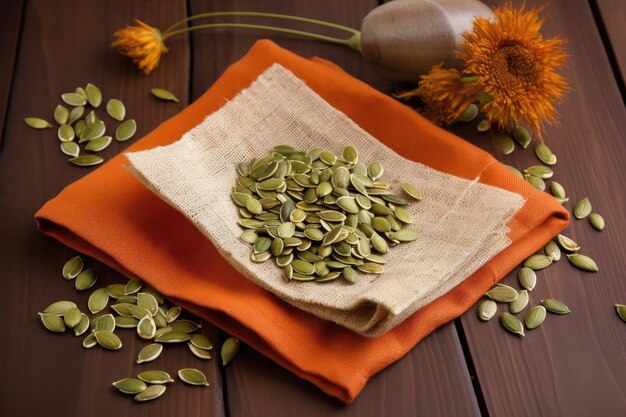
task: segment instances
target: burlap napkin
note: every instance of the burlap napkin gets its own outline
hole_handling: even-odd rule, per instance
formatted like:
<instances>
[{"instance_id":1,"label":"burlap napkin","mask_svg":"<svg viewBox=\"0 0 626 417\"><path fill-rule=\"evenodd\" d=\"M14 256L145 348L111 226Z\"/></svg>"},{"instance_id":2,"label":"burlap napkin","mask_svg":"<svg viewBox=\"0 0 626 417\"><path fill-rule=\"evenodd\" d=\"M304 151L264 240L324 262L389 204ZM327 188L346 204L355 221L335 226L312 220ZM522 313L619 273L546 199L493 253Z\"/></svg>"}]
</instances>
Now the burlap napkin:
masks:
<instances>
[{"instance_id":1,"label":"burlap napkin","mask_svg":"<svg viewBox=\"0 0 626 417\"><path fill-rule=\"evenodd\" d=\"M456 177L503 189L521 195L525 202L508 223L510 244L457 286L424 306L380 337L367 338L288 304L243 276L226 261L211 242L192 222L149 190L129 173L127 157L120 155L69 186L44 205L36 215L38 226L44 232L80 252L104 262L129 277L139 277L175 302L219 327L329 394L347 402L353 401L371 376L400 358L418 342L438 327L465 312L495 283L567 225L568 213L550 196L536 190L486 153L457 137L433 125L412 110L354 78L327 61L302 58L268 41L260 41L239 61L231 66L202 97L130 147L131 152L151 149L173 143L233 99L275 63L281 64L327 102L402 157Z\"/></svg>"},{"instance_id":2,"label":"burlap napkin","mask_svg":"<svg viewBox=\"0 0 626 417\"><path fill-rule=\"evenodd\" d=\"M345 115L331 106L284 67L275 64L264 72L249 86L223 107L168 146L126 154L132 165L132 171L145 185L192 221L211 241L232 266L252 281L299 308L366 336L376 336L388 331L418 309L452 289L510 244L507 223L525 202L518 193L479 183L480 175L471 180L456 177L402 157L362 129ZM338 280L322 285L314 282L286 283L279 268L273 262L257 263L250 260L251 247L239 239L241 232L237 207L231 200L232 189L236 183L236 163L264 157L277 144L287 144L302 150L322 148L338 153L348 144L357 147L361 162L381 162L385 168L384 180L397 187L400 182L413 182L423 191L424 201L408 206L416 222L411 227L419 231L421 237L417 241L395 247L385 257L388 261L383 274L362 276L354 286Z\"/></svg>"}]
</instances>

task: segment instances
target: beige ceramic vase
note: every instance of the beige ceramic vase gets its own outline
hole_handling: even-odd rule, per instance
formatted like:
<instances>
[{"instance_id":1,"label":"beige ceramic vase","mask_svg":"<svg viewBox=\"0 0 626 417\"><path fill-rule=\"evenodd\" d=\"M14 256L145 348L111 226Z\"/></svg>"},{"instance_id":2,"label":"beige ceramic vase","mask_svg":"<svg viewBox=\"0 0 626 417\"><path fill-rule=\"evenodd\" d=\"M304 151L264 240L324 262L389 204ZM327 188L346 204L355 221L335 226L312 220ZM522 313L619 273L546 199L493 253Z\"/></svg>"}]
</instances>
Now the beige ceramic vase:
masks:
<instances>
[{"instance_id":1,"label":"beige ceramic vase","mask_svg":"<svg viewBox=\"0 0 626 417\"><path fill-rule=\"evenodd\" d=\"M394 0L372 10L363 20L361 30L361 46L362 54L365 58L390 68L417 75L426 73L434 65L443 61L450 65L458 64L454 54L461 39L461 32L471 29L474 18L479 16L490 18L493 14L490 8L478 0Z\"/></svg>"}]
</instances>

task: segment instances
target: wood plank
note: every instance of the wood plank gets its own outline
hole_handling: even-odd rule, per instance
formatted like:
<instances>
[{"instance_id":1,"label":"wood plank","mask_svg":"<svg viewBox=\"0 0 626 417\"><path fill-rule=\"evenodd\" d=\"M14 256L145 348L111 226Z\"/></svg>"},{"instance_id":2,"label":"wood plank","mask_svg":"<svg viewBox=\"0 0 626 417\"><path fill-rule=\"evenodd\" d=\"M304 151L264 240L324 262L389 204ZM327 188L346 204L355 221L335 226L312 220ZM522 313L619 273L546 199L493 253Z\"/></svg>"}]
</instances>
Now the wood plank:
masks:
<instances>
[{"instance_id":1,"label":"wood plank","mask_svg":"<svg viewBox=\"0 0 626 417\"><path fill-rule=\"evenodd\" d=\"M35 415L94 416L126 415L147 416L223 416L220 372L215 361L204 362L191 356L185 345L169 348L157 361L144 365L134 365L137 353L145 344L130 330L119 330L124 346L118 353L96 348L86 351L81 345L82 337L52 334L43 328L36 313L52 302L61 299L75 300L85 312L88 294L79 293L60 274L63 263L75 253L36 231L33 216L35 211L67 185L91 171L70 165L60 151L55 129L37 131L26 127L22 121L25 116L40 116L52 121L53 108L60 102L60 94L91 82L99 86L107 98L118 97L126 103L128 116L137 119L139 127L136 139L182 109L189 100L188 43L184 38L155 72L148 77L138 73L133 65L109 47L112 33L136 17L158 26L185 17L186 1L157 0L147 3L141 0L118 2L92 2L86 7L83 2L71 0L32 0L26 7L23 35L10 102L3 148L0 158L0 231L4 244L0 259L5 268L3 290L7 301L0 306L0 326L4 333L0 351L3 363L3 377L7 383L0 384L0 416ZM139 406L130 398L115 391L110 385L113 381L136 374L142 370L162 368L173 375L184 366L193 366L205 370L213 386L204 390L193 389L180 382L170 385L163 399ZM149 89L155 85L175 91L181 101L181 105L158 101L150 96ZM94 265L100 274L98 286L126 281L121 275L101 265ZM133 140L122 143L114 142L101 154L107 159L122 151ZM100 107L98 113L111 129L116 126ZM217 336L209 326L205 326L204 332Z\"/></svg>"},{"instance_id":2,"label":"wood plank","mask_svg":"<svg viewBox=\"0 0 626 417\"><path fill-rule=\"evenodd\" d=\"M0 38L0 60L3 64L0 67L0 146L2 142L1 138L4 127L10 90L13 77L13 73L22 21L23 0L17 0L15 1L7 2L3 6L3 10L0 14L0 27L3 28L3 34Z\"/></svg>"},{"instance_id":3,"label":"wood plank","mask_svg":"<svg viewBox=\"0 0 626 417\"><path fill-rule=\"evenodd\" d=\"M624 88L624 83L626 79L626 28L623 23L626 21L626 4L621 0L589 0L595 4L600 13L606 34L611 45L611 53L615 58L620 74L616 76L621 78L621 87Z\"/></svg>"},{"instance_id":4,"label":"wood plank","mask_svg":"<svg viewBox=\"0 0 626 417\"><path fill-rule=\"evenodd\" d=\"M587 220L573 220L565 233L583 245L581 252L591 256L600 264L600 272L593 274L581 272L572 267L565 258L538 274L538 285L531 294L531 305L536 305L544 298L562 299L573 310L569 316L549 315L540 329L528 331L524 339L505 333L496 318L485 324L479 321L474 307L461 318L489 416L525 416L534 415L559 416L623 416L626 409L626 333L624 325L615 313L614 303L626 303L626 282L623 278L626 262L623 254L626 248L625 200L619 196L620 190L626 189L626 169L622 161L626 155L626 113L587 0L552 0L546 7L545 36L561 34L569 40L566 48L571 57L565 74L574 88L558 108L562 115L561 126L548 128L545 141L558 156L554 179L564 185L571 200L569 208L579 199L589 195L595 210L603 215L607 223L606 231L598 232L592 229ZM454 132L497 154L491 136L475 133L475 123L454 128ZM500 158L503 162L522 168L538 163L531 149L518 149L512 155ZM518 288L514 270L503 282ZM529 5L546 3L541 1L527 1ZM499 311L505 311L507 306L500 306Z\"/></svg>"},{"instance_id":5,"label":"wood plank","mask_svg":"<svg viewBox=\"0 0 626 417\"><path fill-rule=\"evenodd\" d=\"M249 348L243 349L238 358L226 368L226 404L230 415L283 416L289 415L310 416L330 416L339 415L352 416L411 415L446 416L454 415L475 416L480 414L461 347L453 324L449 324L436 331L403 358L374 377L354 403L348 407L342 406L310 384L300 379ZM390 90L390 72L365 61L354 52L342 47L284 36L274 36L252 31L219 30L211 32L197 33L192 36L193 56L193 97L202 94L228 66L245 54L257 39L268 37L288 49L304 56L319 56L337 63L350 73L384 90ZM330 0L296 3L286 0L263 2L263 11L291 14L327 20L357 28L365 14L377 4L373 1L343 3ZM192 0L190 14L224 10L259 11L258 3L250 1L235 1L225 5L222 1Z\"/></svg>"}]
</instances>

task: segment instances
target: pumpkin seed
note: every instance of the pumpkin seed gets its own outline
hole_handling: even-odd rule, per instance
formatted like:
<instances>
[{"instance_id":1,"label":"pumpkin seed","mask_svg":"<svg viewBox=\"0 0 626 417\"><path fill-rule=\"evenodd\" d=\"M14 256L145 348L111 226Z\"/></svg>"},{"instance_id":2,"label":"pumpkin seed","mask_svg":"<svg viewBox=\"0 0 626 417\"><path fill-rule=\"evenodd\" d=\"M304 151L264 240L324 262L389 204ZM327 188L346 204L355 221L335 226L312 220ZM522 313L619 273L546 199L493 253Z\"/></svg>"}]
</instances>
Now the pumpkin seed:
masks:
<instances>
[{"instance_id":1,"label":"pumpkin seed","mask_svg":"<svg viewBox=\"0 0 626 417\"><path fill-rule=\"evenodd\" d=\"M66 326L63 318L56 314L50 313L39 313L40 318L43 324L49 331L59 333L65 332Z\"/></svg>"},{"instance_id":2,"label":"pumpkin seed","mask_svg":"<svg viewBox=\"0 0 626 417\"><path fill-rule=\"evenodd\" d=\"M154 339L155 342L164 343L179 343L187 341L190 337L189 334L178 331L172 330L159 336Z\"/></svg>"},{"instance_id":3,"label":"pumpkin seed","mask_svg":"<svg viewBox=\"0 0 626 417\"><path fill-rule=\"evenodd\" d=\"M61 105L57 105L57 106L54 111L54 118L57 123L57 124L61 125L68 124L69 116L69 111L65 107Z\"/></svg>"},{"instance_id":4,"label":"pumpkin seed","mask_svg":"<svg viewBox=\"0 0 626 417\"><path fill-rule=\"evenodd\" d=\"M146 370L148 371L143 371L136 376L141 380L148 383L153 384L164 384L169 383L174 381L168 373L164 371L158 370Z\"/></svg>"},{"instance_id":5,"label":"pumpkin seed","mask_svg":"<svg viewBox=\"0 0 626 417\"><path fill-rule=\"evenodd\" d=\"M569 308L559 300L551 299L542 299L541 302L542 306L546 308L549 311L555 314L562 314L560 315L568 314L571 312Z\"/></svg>"},{"instance_id":6,"label":"pumpkin seed","mask_svg":"<svg viewBox=\"0 0 626 417\"><path fill-rule=\"evenodd\" d=\"M124 289L124 295L130 295L135 294L141 289L143 285L142 281L138 278L133 278L126 283Z\"/></svg>"},{"instance_id":7,"label":"pumpkin seed","mask_svg":"<svg viewBox=\"0 0 626 417\"><path fill-rule=\"evenodd\" d=\"M478 315L481 320L486 321L490 320L494 316L497 311L497 305L495 301L491 300L485 300L478 306Z\"/></svg>"},{"instance_id":8,"label":"pumpkin seed","mask_svg":"<svg viewBox=\"0 0 626 417\"><path fill-rule=\"evenodd\" d=\"M194 368L185 368L178 371L178 375L181 380L186 383L192 385L199 386L197 385L209 386L209 382L207 380L206 376L200 371Z\"/></svg>"},{"instance_id":9,"label":"pumpkin seed","mask_svg":"<svg viewBox=\"0 0 626 417\"><path fill-rule=\"evenodd\" d=\"M626 322L626 305L620 304L615 304L615 307L618 314L621 319L625 322Z\"/></svg>"},{"instance_id":10,"label":"pumpkin seed","mask_svg":"<svg viewBox=\"0 0 626 417\"><path fill-rule=\"evenodd\" d=\"M90 333L84 338L82 343L83 347L87 349L95 347L98 343L95 337L94 333Z\"/></svg>"},{"instance_id":11,"label":"pumpkin seed","mask_svg":"<svg viewBox=\"0 0 626 417\"><path fill-rule=\"evenodd\" d=\"M488 291L485 295L494 301L508 303L515 301L518 297L518 292L513 288L507 285L501 284L497 284L495 287Z\"/></svg>"},{"instance_id":12,"label":"pumpkin seed","mask_svg":"<svg viewBox=\"0 0 626 417\"><path fill-rule=\"evenodd\" d=\"M90 322L89 318L86 314L82 313L81 314L81 318L79 322L74 328L74 332L75 336L79 336L83 334L88 330L90 326Z\"/></svg>"},{"instance_id":13,"label":"pumpkin seed","mask_svg":"<svg viewBox=\"0 0 626 417\"><path fill-rule=\"evenodd\" d=\"M205 350L210 350L214 347L210 341L207 337L202 334L193 334L190 338L190 343L199 348Z\"/></svg>"},{"instance_id":14,"label":"pumpkin seed","mask_svg":"<svg viewBox=\"0 0 626 417\"><path fill-rule=\"evenodd\" d=\"M525 150L531 142L532 138L530 132L524 127L518 124L513 131L513 136L516 142L518 142L521 147Z\"/></svg>"},{"instance_id":15,"label":"pumpkin seed","mask_svg":"<svg viewBox=\"0 0 626 417\"><path fill-rule=\"evenodd\" d=\"M99 345L107 349L114 350L119 350L122 346L122 342L117 335L110 331L106 330L101 330L94 333L94 335Z\"/></svg>"},{"instance_id":16,"label":"pumpkin seed","mask_svg":"<svg viewBox=\"0 0 626 417\"><path fill-rule=\"evenodd\" d=\"M528 290L523 290L518 293L518 297L514 301L509 304L509 309L510 313L515 314L519 313L525 309L529 301Z\"/></svg>"},{"instance_id":17,"label":"pumpkin seed","mask_svg":"<svg viewBox=\"0 0 626 417\"><path fill-rule=\"evenodd\" d=\"M409 242L417 240L417 239L419 235L417 231L409 229L401 229L401 230L391 233L390 236L393 239L397 240L401 242Z\"/></svg>"},{"instance_id":18,"label":"pumpkin seed","mask_svg":"<svg viewBox=\"0 0 626 417\"><path fill-rule=\"evenodd\" d=\"M518 273L518 278L520 285L529 291L533 290L536 284L536 273L531 269L527 267L522 267Z\"/></svg>"},{"instance_id":19,"label":"pumpkin seed","mask_svg":"<svg viewBox=\"0 0 626 417\"><path fill-rule=\"evenodd\" d=\"M229 337L223 342L221 349L221 356L223 365L225 366L233 360L236 356L238 352L240 347L240 343L238 339L233 337Z\"/></svg>"},{"instance_id":20,"label":"pumpkin seed","mask_svg":"<svg viewBox=\"0 0 626 417\"><path fill-rule=\"evenodd\" d=\"M80 119L84 114L84 110L85 110L83 106L77 106L70 110L68 119L67 124L72 124ZM78 122L75 127L76 134L80 136L80 133L78 127ZM86 125L84 121L82 121L82 127L84 128Z\"/></svg>"},{"instance_id":21,"label":"pumpkin seed","mask_svg":"<svg viewBox=\"0 0 626 417\"><path fill-rule=\"evenodd\" d=\"M90 83L89 82L85 88L86 96L87 94L87 99L90 105L95 108L99 107L102 101L102 93L98 87Z\"/></svg>"},{"instance_id":22,"label":"pumpkin seed","mask_svg":"<svg viewBox=\"0 0 626 417\"><path fill-rule=\"evenodd\" d=\"M201 359L207 360L211 359L211 355L209 351L199 348L193 344L189 342L188 341L188 346L193 355Z\"/></svg>"},{"instance_id":23,"label":"pumpkin seed","mask_svg":"<svg viewBox=\"0 0 626 417\"><path fill-rule=\"evenodd\" d=\"M51 128L52 126L49 122L43 119L35 117L26 117L24 120L27 126L28 126L35 129L44 129Z\"/></svg>"},{"instance_id":24,"label":"pumpkin seed","mask_svg":"<svg viewBox=\"0 0 626 417\"><path fill-rule=\"evenodd\" d=\"M124 120L126 112L124 104L120 100L116 99L111 99L107 102L106 109L108 114L114 119L121 122Z\"/></svg>"},{"instance_id":25,"label":"pumpkin seed","mask_svg":"<svg viewBox=\"0 0 626 417\"><path fill-rule=\"evenodd\" d=\"M384 266L376 263L364 263L361 265L357 265L357 269L365 273L370 274L382 274L384 271Z\"/></svg>"},{"instance_id":26,"label":"pumpkin seed","mask_svg":"<svg viewBox=\"0 0 626 417\"><path fill-rule=\"evenodd\" d=\"M156 315L158 310L158 302L152 294L143 292L137 294L137 305L144 308L149 311L152 316Z\"/></svg>"},{"instance_id":27,"label":"pumpkin seed","mask_svg":"<svg viewBox=\"0 0 626 417\"><path fill-rule=\"evenodd\" d=\"M61 95L62 100L67 104L73 106L82 106L86 104L87 102L86 98L82 95L78 93L65 93Z\"/></svg>"},{"instance_id":28,"label":"pumpkin seed","mask_svg":"<svg viewBox=\"0 0 626 417\"><path fill-rule=\"evenodd\" d=\"M171 323L177 319L180 315L182 311L180 307L175 306L175 307L170 308L167 312L165 316L166 320L167 323Z\"/></svg>"},{"instance_id":29,"label":"pumpkin seed","mask_svg":"<svg viewBox=\"0 0 626 417\"><path fill-rule=\"evenodd\" d=\"M544 251L547 257L548 256L552 261L556 261L560 260L561 256L561 252L559 248L559 247L555 241L551 240L544 247Z\"/></svg>"},{"instance_id":30,"label":"pumpkin seed","mask_svg":"<svg viewBox=\"0 0 626 417\"><path fill-rule=\"evenodd\" d=\"M536 270L542 269L547 267L552 263L552 259L545 255L541 254L533 255L526 259L523 265L531 269Z\"/></svg>"},{"instance_id":31,"label":"pumpkin seed","mask_svg":"<svg viewBox=\"0 0 626 417\"><path fill-rule=\"evenodd\" d=\"M354 147L350 146L346 146L343 151L342 154L342 158L347 162L351 164L356 164L358 161L358 152Z\"/></svg>"},{"instance_id":32,"label":"pumpkin seed","mask_svg":"<svg viewBox=\"0 0 626 417\"><path fill-rule=\"evenodd\" d=\"M533 175L527 174L525 174L524 177L527 182L540 191L545 191L546 186L544 181L540 178Z\"/></svg>"},{"instance_id":33,"label":"pumpkin seed","mask_svg":"<svg viewBox=\"0 0 626 417\"><path fill-rule=\"evenodd\" d=\"M154 320L151 315L146 315L140 320L137 326L137 333L141 338L146 339L150 339L154 338L156 331L156 325Z\"/></svg>"},{"instance_id":34,"label":"pumpkin seed","mask_svg":"<svg viewBox=\"0 0 626 417\"><path fill-rule=\"evenodd\" d=\"M588 198L586 197L575 204L573 211L574 215L577 219L581 219L586 217L590 214L592 210L592 206Z\"/></svg>"},{"instance_id":35,"label":"pumpkin seed","mask_svg":"<svg viewBox=\"0 0 626 417\"><path fill-rule=\"evenodd\" d=\"M66 262L63 267L62 273L64 278L69 280L75 278L79 275L83 268L83 262L81 256L75 256Z\"/></svg>"},{"instance_id":36,"label":"pumpkin seed","mask_svg":"<svg viewBox=\"0 0 626 417\"><path fill-rule=\"evenodd\" d=\"M567 254L568 259L573 265L582 270L591 272L595 272L599 271L599 267L593 259L585 255L579 254Z\"/></svg>"},{"instance_id":37,"label":"pumpkin seed","mask_svg":"<svg viewBox=\"0 0 626 417\"><path fill-rule=\"evenodd\" d=\"M544 321L546 316L546 307L539 305L541 306L535 306L530 309L525 318L525 324L528 329L534 329L541 325Z\"/></svg>"},{"instance_id":38,"label":"pumpkin seed","mask_svg":"<svg viewBox=\"0 0 626 417\"><path fill-rule=\"evenodd\" d=\"M135 395L134 400L140 402L148 401L153 400L163 395L166 390L166 386L162 385L152 385L148 387L144 391Z\"/></svg>"},{"instance_id":39,"label":"pumpkin seed","mask_svg":"<svg viewBox=\"0 0 626 417\"><path fill-rule=\"evenodd\" d=\"M78 157L80 152L80 149L78 145L74 142L63 142L60 144L60 148L63 154L73 157Z\"/></svg>"},{"instance_id":40,"label":"pumpkin seed","mask_svg":"<svg viewBox=\"0 0 626 417\"><path fill-rule=\"evenodd\" d=\"M81 320L82 316L83 313L77 307L73 307L75 308L72 308L66 312L63 318L64 321L66 326L70 328L73 328L79 324Z\"/></svg>"},{"instance_id":41,"label":"pumpkin seed","mask_svg":"<svg viewBox=\"0 0 626 417\"><path fill-rule=\"evenodd\" d=\"M121 123L116 130L115 136L118 141L125 141L131 138L136 132L137 128L136 121L132 118Z\"/></svg>"},{"instance_id":42,"label":"pumpkin seed","mask_svg":"<svg viewBox=\"0 0 626 417\"><path fill-rule=\"evenodd\" d=\"M491 128L491 123L489 120L485 119L484 119L480 121L477 126L477 131L481 133L483 133L489 131Z\"/></svg>"},{"instance_id":43,"label":"pumpkin seed","mask_svg":"<svg viewBox=\"0 0 626 417\"><path fill-rule=\"evenodd\" d=\"M93 319L91 323L90 330L94 333L98 331L105 330L111 332L115 331L115 319L112 314L104 314Z\"/></svg>"},{"instance_id":44,"label":"pumpkin seed","mask_svg":"<svg viewBox=\"0 0 626 417\"><path fill-rule=\"evenodd\" d=\"M378 162L373 162L368 168L368 174L373 181L375 181L379 179L383 174L384 173L384 169L382 165Z\"/></svg>"},{"instance_id":45,"label":"pumpkin seed","mask_svg":"<svg viewBox=\"0 0 626 417\"><path fill-rule=\"evenodd\" d=\"M75 281L75 288L80 291L86 290L92 287L96 283L98 276L93 268L89 268L82 271L77 277Z\"/></svg>"},{"instance_id":46,"label":"pumpkin seed","mask_svg":"<svg viewBox=\"0 0 626 417\"><path fill-rule=\"evenodd\" d=\"M542 143L535 145L535 153L538 158L544 163L551 166L557 164L557 157L552 152L548 146Z\"/></svg>"},{"instance_id":47,"label":"pumpkin seed","mask_svg":"<svg viewBox=\"0 0 626 417\"><path fill-rule=\"evenodd\" d=\"M147 386L145 382L139 379L135 378L127 378L111 383L116 388L121 392L127 394L137 394L142 392L146 390Z\"/></svg>"},{"instance_id":48,"label":"pumpkin seed","mask_svg":"<svg viewBox=\"0 0 626 417\"><path fill-rule=\"evenodd\" d=\"M58 301L51 304L42 312L48 314L53 314L57 315L62 316L69 310L76 307L75 303L68 301Z\"/></svg>"},{"instance_id":49,"label":"pumpkin seed","mask_svg":"<svg viewBox=\"0 0 626 417\"><path fill-rule=\"evenodd\" d=\"M523 326L520 320L513 315L507 312L503 312L500 317L500 321L503 327L512 333L517 334L521 336L525 336Z\"/></svg>"},{"instance_id":50,"label":"pumpkin seed","mask_svg":"<svg viewBox=\"0 0 626 417\"><path fill-rule=\"evenodd\" d=\"M561 198L566 198L566 193L564 187L559 183L555 181L552 181L550 185L550 190L553 196Z\"/></svg>"},{"instance_id":51,"label":"pumpkin seed","mask_svg":"<svg viewBox=\"0 0 626 417\"><path fill-rule=\"evenodd\" d=\"M525 172L529 174L537 177L543 179L548 179L552 177L553 175L553 171L551 168L541 165L535 165L526 169Z\"/></svg>"},{"instance_id":52,"label":"pumpkin seed","mask_svg":"<svg viewBox=\"0 0 626 417\"><path fill-rule=\"evenodd\" d=\"M158 343L152 343L142 348L138 355L137 361L136 363L138 364L152 361L159 357L163 350L163 345Z\"/></svg>"},{"instance_id":53,"label":"pumpkin seed","mask_svg":"<svg viewBox=\"0 0 626 417\"><path fill-rule=\"evenodd\" d=\"M565 235L560 234L557 236L557 240L561 247L565 250L569 252L575 252L579 250L580 250L580 246L573 240Z\"/></svg>"},{"instance_id":54,"label":"pumpkin seed","mask_svg":"<svg viewBox=\"0 0 626 417\"><path fill-rule=\"evenodd\" d=\"M592 213L589 215L589 219L590 223L595 229L600 231L604 229L605 225L605 222L602 216L597 213Z\"/></svg>"},{"instance_id":55,"label":"pumpkin seed","mask_svg":"<svg viewBox=\"0 0 626 417\"><path fill-rule=\"evenodd\" d=\"M116 316L114 317L115 321L115 325L116 327L125 328L137 328L138 324L139 324L139 320L133 317L127 316Z\"/></svg>"},{"instance_id":56,"label":"pumpkin seed","mask_svg":"<svg viewBox=\"0 0 626 417\"><path fill-rule=\"evenodd\" d=\"M78 166L88 167L100 164L104 161L101 157L93 155L84 155L80 156L67 160L71 163Z\"/></svg>"},{"instance_id":57,"label":"pumpkin seed","mask_svg":"<svg viewBox=\"0 0 626 417\"><path fill-rule=\"evenodd\" d=\"M85 150L93 152L98 152L103 150L108 147L111 143L112 141L112 137L110 136L103 136L90 141L89 142L85 147Z\"/></svg>"},{"instance_id":58,"label":"pumpkin seed","mask_svg":"<svg viewBox=\"0 0 626 417\"><path fill-rule=\"evenodd\" d=\"M105 288L99 288L91 294L88 300L88 307L90 311L94 314L99 312L106 308L108 303L109 295Z\"/></svg>"},{"instance_id":59,"label":"pumpkin seed","mask_svg":"<svg viewBox=\"0 0 626 417\"><path fill-rule=\"evenodd\" d=\"M515 149L515 144L514 142L509 136L505 135L499 135L495 137L497 147L503 155L508 155L512 153Z\"/></svg>"},{"instance_id":60,"label":"pumpkin seed","mask_svg":"<svg viewBox=\"0 0 626 417\"><path fill-rule=\"evenodd\" d=\"M179 99L171 92L165 89L159 88L153 88L150 90L153 96L162 100L169 101L179 102Z\"/></svg>"},{"instance_id":61,"label":"pumpkin seed","mask_svg":"<svg viewBox=\"0 0 626 417\"><path fill-rule=\"evenodd\" d=\"M478 107L474 104L470 104L460 115L457 120L457 121L462 122L469 122L476 118L478 114Z\"/></svg>"}]
</instances>

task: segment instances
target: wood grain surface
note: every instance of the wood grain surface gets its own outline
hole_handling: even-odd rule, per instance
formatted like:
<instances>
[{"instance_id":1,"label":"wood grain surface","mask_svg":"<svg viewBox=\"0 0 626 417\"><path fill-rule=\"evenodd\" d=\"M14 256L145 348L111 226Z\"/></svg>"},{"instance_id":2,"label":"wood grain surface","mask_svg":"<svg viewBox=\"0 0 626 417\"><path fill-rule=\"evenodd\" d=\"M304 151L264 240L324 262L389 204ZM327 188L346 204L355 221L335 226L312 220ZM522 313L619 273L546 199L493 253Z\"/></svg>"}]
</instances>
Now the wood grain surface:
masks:
<instances>
[{"instance_id":1,"label":"wood grain surface","mask_svg":"<svg viewBox=\"0 0 626 417\"><path fill-rule=\"evenodd\" d=\"M138 138L181 110L204 91L258 39L266 37L303 56L317 56L337 63L352 75L387 93L396 89L401 75L362 60L356 52L334 45L249 30L220 29L175 38L157 71L147 77L138 73L132 64L109 48L112 32L138 18L162 28L189 14L220 10L263 11L302 15L357 27L367 12L378 5L374 0L347 1L237 0L229 2L205 0L92 1L87 5L77 0L24 0L3 8L0 18L0 130L3 139L0 157L0 261L3 267L4 301L0 306L0 326L5 332L1 346L0 416L146 416L389 416L626 416L626 327L615 314L614 303L626 303L625 260L626 242L625 200L621 195L626 186L626 109L599 33L610 32L615 56L624 56L623 29L616 18L626 10L621 1L597 0L606 27L598 27L587 0L551 0L546 8L545 35L561 34L568 39L569 66L564 72L574 88L560 106L562 126L549 128L544 139L559 157L554 178L565 186L572 203L588 195L595 210L603 215L608 225L603 232L594 231L586 220L574 220L565 233L580 242L583 252L598 260L600 272L593 274L577 271L565 258L538 274L538 285L531 295L532 306L544 298L560 298L573 310L569 316L548 315L545 324L521 338L506 333L496 320L480 322L473 307L455 323L442 326L397 362L375 376L352 405L344 406L246 346L225 370L216 359L204 363L188 354L185 346L172 347L150 365L134 365L141 343L131 330L119 332L125 345L120 352L81 348L82 337L45 332L36 314L51 302L61 299L75 300L85 311L88 294L79 293L60 276L63 263L75 253L36 231L32 215L64 187L91 171L68 164L60 151L55 129L36 131L24 126L23 117L36 116L52 120L52 111L60 101L60 94L91 82L99 86L107 98L121 98L139 125ZM212 386L194 389L176 381L159 401L138 405L112 388L111 382L144 370L160 368L173 373L189 365L205 370ZM522 168L538 163L530 148L499 157L493 135L476 133L475 122L451 127L453 132L498 156L501 161ZM105 266L89 261L100 274L98 287L126 279ZM158 86L174 91L182 103L159 102L150 96L149 89ZM217 344L226 336L206 322L202 330ZM101 154L107 159L122 151L128 144L115 142ZM514 271L503 281L518 288Z\"/></svg>"},{"instance_id":2,"label":"wood grain surface","mask_svg":"<svg viewBox=\"0 0 626 417\"><path fill-rule=\"evenodd\" d=\"M614 71L617 72L616 77L620 83L620 87L622 92L623 100L626 101L626 27L624 23L626 22L626 7L623 0L591 0L591 5L597 7L603 28L610 50L607 52L611 58L615 60L614 65Z\"/></svg>"}]
</instances>

